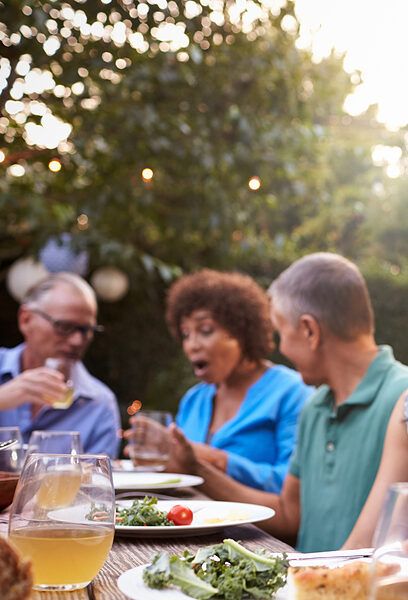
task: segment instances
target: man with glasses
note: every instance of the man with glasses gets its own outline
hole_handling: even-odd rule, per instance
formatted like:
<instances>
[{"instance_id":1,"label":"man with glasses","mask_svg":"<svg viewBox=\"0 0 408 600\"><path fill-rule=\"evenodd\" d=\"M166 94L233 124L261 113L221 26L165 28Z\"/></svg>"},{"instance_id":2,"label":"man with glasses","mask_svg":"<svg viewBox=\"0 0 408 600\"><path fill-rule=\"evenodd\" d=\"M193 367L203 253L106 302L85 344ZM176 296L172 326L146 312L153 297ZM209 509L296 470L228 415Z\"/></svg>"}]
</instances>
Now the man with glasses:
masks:
<instances>
[{"instance_id":1,"label":"man with glasses","mask_svg":"<svg viewBox=\"0 0 408 600\"><path fill-rule=\"evenodd\" d=\"M97 304L94 290L80 277L71 273L57 273L47 277L30 290L21 304L18 315L18 323L25 342L12 349L0 348L0 426L19 426L26 443L33 430L72 430L80 432L83 448L86 453L105 453L115 458L118 450L120 422L119 412L115 396L109 388L89 373L82 362L82 358L95 333L104 330L97 322ZM55 407L62 406L72 384L73 390L73 403L65 409ZM61 372L45 365L48 358L63 365Z\"/></svg>"}]
</instances>

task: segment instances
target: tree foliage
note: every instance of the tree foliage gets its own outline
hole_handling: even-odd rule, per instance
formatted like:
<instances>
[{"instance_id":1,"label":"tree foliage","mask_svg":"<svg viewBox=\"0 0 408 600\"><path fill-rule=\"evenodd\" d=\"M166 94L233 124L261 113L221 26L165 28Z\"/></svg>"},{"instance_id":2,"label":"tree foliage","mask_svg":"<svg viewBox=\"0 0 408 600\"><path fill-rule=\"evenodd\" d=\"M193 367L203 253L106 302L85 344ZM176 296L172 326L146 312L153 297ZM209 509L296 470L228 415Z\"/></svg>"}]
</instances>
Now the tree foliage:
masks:
<instances>
[{"instance_id":1,"label":"tree foliage","mask_svg":"<svg viewBox=\"0 0 408 600\"><path fill-rule=\"evenodd\" d=\"M109 381L126 403L136 394L160 405L170 389L172 405L188 379L163 323L163 300L168 282L183 271L205 266L246 270L266 283L281 267L299 255L314 250L335 250L362 261L375 249L398 265L406 243L399 219L391 217L373 240L378 214L372 203L375 185L387 186L382 168L372 165L371 145L394 137L376 125L372 113L355 120L344 114L342 105L352 86L337 56L315 65L309 54L296 48L296 23L291 2L275 2L269 12L258 1L245 4L215 0L152 0L148 3L125 0L27 1L11 0L0 2L1 71L5 82L0 98L3 161L0 194L1 259L3 266L25 253L35 253L51 235L70 231L75 246L89 249L92 268L110 263L125 269L131 280L131 293L119 304L102 306L102 319L110 324L105 342L95 342L90 357L96 372ZM67 124L73 129L60 144L34 142L40 127L48 122L55 128ZM59 173L48 169L51 158L62 164ZM145 167L154 171L151 179L141 176ZM399 234L389 245L390 232ZM20 177L12 170L18 164Z\"/></svg>"}]
</instances>

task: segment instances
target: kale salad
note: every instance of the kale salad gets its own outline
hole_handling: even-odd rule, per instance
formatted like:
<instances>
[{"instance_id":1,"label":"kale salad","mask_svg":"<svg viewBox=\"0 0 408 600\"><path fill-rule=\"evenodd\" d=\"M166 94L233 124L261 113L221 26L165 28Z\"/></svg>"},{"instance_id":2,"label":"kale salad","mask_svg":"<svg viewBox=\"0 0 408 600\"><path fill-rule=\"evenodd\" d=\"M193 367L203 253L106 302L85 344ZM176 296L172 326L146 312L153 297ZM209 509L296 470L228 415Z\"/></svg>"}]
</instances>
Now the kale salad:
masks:
<instances>
[{"instance_id":1,"label":"kale salad","mask_svg":"<svg viewBox=\"0 0 408 600\"><path fill-rule=\"evenodd\" d=\"M272 555L266 551L254 552L247 549L239 543L231 539L225 539L222 543L201 548L193 555L186 550L181 556L162 552L155 555L151 564L145 567L143 574L144 583L150 588L161 589L176 587L190 597L200 600L212 599L217 600L261 600L272 599L277 591L286 584L288 562L285 555Z\"/></svg>"}]
</instances>

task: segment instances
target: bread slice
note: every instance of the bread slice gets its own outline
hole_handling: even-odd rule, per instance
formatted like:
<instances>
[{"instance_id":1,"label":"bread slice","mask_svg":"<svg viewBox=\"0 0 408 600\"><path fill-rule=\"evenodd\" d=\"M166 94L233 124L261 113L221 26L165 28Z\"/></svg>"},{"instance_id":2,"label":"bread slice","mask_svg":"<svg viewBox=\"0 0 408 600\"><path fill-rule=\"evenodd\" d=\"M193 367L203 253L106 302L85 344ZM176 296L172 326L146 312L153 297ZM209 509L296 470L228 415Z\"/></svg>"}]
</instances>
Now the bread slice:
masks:
<instances>
[{"instance_id":1,"label":"bread slice","mask_svg":"<svg viewBox=\"0 0 408 600\"><path fill-rule=\"evenodd\" d=\"M31 593L33 582L31 567L31 561L22 559L17 551L7 540L0 536L0 594L1 600L25 600L31 597Z\"/></svg>"},{"instance_id":2,"label":"bread slice","mask_svg":"<svg viewBox=\"0 0 408 600\"><path fill-rule=\"evenodd\" d=\"M353 561L342 566L331 568L323 566L313 567L289 567L289 575L295 590L295 600L367 600L368 598L370 583L370 563L358 561Z\"/></svg>"}]
</instances>

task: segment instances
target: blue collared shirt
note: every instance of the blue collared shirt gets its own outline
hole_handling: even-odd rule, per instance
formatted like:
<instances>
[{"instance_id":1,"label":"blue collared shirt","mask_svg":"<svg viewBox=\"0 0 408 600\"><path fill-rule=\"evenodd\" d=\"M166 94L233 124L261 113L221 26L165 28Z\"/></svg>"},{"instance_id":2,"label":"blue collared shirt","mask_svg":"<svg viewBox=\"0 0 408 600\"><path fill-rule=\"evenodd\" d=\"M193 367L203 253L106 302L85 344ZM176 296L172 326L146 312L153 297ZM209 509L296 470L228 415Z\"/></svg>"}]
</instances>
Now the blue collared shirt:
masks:
<instances>
[{"instance_id":1,"label":"blue collared shirt","mask_svg":"<svg viewBox=\"0 0 408 600\"><path fill-rule=\"evenodd\" d=\"M79 431L83 448L85 453L104 453L115 459L118 453L119 443L120 417L116 397L108 387L89 373L82 362L76 362L73 368L72 377L75 391L73 404L67 409L61 410L46 406L42 407L33 419L31 403L26 403L11 409L0 410L0 427L19 426L25 443L27 442L33 430L48 430ZM24 348L24 343L14 348L0 348L0 386L21 373L21 355Z\"/></svg>"}]
</instances>

